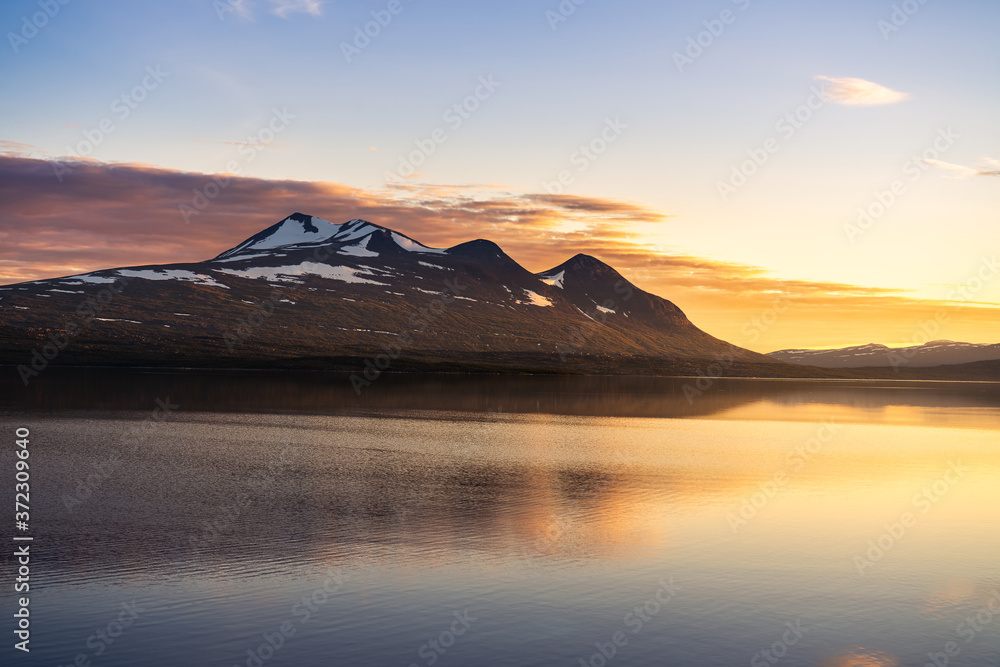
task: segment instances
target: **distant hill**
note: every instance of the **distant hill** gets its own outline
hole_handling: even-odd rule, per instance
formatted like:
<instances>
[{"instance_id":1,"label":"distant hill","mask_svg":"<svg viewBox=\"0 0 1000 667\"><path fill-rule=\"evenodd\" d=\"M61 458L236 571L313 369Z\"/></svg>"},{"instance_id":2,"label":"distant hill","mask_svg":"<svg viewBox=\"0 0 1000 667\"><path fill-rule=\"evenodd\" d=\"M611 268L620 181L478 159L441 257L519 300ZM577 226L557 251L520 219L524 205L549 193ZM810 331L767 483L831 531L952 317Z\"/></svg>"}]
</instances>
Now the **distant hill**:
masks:
<instances>
[{"instance_id":1,"label":"distant hill","mask_svg":"<svg viewBox=\"0 0 1000 667\"><path fill-rule=\"evenodd\" d=\"M825 369L830 372L835 373L844 378L859 379L935 380L948 381L963 381L1000 382L1000 360L989 360L961 364L957 364L914 368L903 366L897 368L887 367L876 367L841 369Z\"/></svg>"},{"instance_id":2,"label":"distant hill","mask_svg":"<svg viewBox=\"0 0 1000 667\"><path fill-rule=\"evenodd\" d=\"M920 368L947 365L962 364L1000 359L1000 344L980 344L964 343L945 340L937 340L922 345L898 348L890 348L884 345L874 344L837 349L823 350L791 349L768 353L769 357L782 361L825 368L900 367Z\"/></svg>"}]
</instances>

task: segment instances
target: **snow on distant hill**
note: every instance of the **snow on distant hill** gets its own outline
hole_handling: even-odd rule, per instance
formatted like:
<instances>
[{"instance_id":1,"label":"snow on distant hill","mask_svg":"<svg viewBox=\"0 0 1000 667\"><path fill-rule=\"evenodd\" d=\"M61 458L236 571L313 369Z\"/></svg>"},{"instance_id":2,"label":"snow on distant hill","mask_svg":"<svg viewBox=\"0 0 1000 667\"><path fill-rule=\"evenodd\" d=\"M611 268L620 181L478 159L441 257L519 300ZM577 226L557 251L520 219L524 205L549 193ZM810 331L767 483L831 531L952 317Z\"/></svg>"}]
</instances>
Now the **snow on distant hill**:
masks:
<instances>
[{"instance_id":1,"label":"snow on distant hill","mask_svg":"<svg viewBox=\"0 0 1000 667\"><path fill-rule=\"evenodd\" d=\"M928 367L1000 359L1000 344L977 344L940 340L935 340L922 345L894 348L878 344L872 344L836 349L790 349L767 353L772 358L792 363L830 368L884 367L906 365L912 367Z\"/></svg>"}]
</instances>

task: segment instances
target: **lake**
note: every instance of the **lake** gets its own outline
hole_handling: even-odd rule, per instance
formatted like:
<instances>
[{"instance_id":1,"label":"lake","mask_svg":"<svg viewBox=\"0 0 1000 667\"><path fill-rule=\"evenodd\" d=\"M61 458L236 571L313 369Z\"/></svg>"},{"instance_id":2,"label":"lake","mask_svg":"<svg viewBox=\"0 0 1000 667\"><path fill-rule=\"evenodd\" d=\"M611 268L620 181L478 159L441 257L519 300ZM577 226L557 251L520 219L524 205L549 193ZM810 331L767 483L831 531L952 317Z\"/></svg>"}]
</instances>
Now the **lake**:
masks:
<instances>
[{"instance_id":1,"label":"lake","mask_svg":"<svg viewBox=\"0 0 1000 667\"><path fill-rule=\"evenodd\" d=\"M1000 664L1000 385L983 383L750 380L585 377L385 376L357 396L345 376L319 373L169 372L49 369L30 387L0 386L3 470L13 470L15 428L31 429L31 653L13 650L14 593L6 582L2 589L5 665L431 666L806 665L849 667ZM7 507L14 506L12 473L0 490ZM17 566L7 547L4 573L11 582Z\"/></svg>"}]
</instances>

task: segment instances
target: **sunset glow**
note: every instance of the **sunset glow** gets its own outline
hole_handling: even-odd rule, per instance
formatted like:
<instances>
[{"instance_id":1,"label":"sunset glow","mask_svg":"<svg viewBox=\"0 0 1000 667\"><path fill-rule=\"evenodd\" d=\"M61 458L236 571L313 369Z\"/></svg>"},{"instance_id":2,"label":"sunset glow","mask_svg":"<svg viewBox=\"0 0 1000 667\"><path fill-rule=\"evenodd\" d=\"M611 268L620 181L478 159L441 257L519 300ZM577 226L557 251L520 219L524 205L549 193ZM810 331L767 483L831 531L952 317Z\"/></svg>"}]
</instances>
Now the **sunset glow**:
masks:
<instances>
[{"instance_id":1,"label":"sunset glow","mask_svg":"<svg viewBox=\"0 0 1000 667\"><path fill-rule=\"evenodd\" d=\"M877 343L907 345L926 337L994 344L1000 305L996 225L1000 140L995 123L997 46L991 36L1000 8L989 2L923 6L903 22L891 10L858 0L824 7L734 1L715 11L688 5L585 3L569 14L525 1L432 12L403 2L397 12L335 3L272 1L181 5L112 3L100 17L68 4L30 39L15 39L3 58L6 95L0 103L0 189L5 204L0 229L0 282L9 283L127 265L204 260L299 209L336 223L362 217L438 247L488 237L532 272L546 269L581 251L603 259L644 289L673 300L705 331L754 351Z\"/></svg>"}]
</instances>

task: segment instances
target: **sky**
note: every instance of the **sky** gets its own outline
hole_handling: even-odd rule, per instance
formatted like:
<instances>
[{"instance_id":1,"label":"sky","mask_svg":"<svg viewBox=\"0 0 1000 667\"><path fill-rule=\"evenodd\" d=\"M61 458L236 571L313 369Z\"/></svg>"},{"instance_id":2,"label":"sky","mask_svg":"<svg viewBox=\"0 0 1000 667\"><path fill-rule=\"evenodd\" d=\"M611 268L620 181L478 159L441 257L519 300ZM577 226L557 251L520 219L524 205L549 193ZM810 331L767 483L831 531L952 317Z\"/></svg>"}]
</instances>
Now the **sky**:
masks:
<instances>
[{"instance_id":1,"label":"sky","mask_svg":"<svg viewBox=\"0 0 1000 667\"><path fill-rule=\"evenodd\" d=\"M489 237L529 270L543 271L582 251L606 261L639 286L674 301L706 332L756 351L879 343L898 346L938 338L999 343L1000 276L997 222L1000 199L1000 40L1000 4L990 0L813 2L741 0L678 3L578 0L489 3L413 1L226 0L83 3L4 2L0 65L0 284L120 266L206 260L297 210L338 223L360 216L438 247Z\"/></svg>"}]
</instances>

